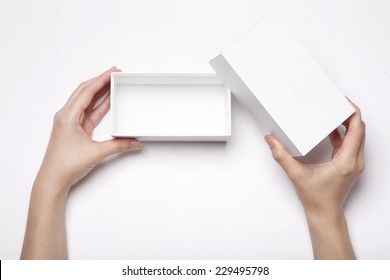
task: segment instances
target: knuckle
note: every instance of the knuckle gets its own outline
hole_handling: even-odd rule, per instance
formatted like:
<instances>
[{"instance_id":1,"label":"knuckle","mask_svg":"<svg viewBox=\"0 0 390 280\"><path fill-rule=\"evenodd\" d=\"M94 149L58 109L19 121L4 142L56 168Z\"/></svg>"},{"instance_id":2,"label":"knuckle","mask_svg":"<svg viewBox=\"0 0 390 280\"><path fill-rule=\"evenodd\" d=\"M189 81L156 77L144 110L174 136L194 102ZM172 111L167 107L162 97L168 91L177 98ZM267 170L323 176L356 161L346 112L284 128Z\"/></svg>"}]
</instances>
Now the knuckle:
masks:
<instances>
[{"instance_id":1,"label":"knuckle","mask_svg":"<svg viewBox=\"0 0 390 280\"><path fill-rule=\"evenodd\" d=\"M364 126L362 121L358 121L360 122L353 122L355 123L351 124L350 129L354 131L356 134L357 135L361 136L362 135L365 133L365 126Z\"/></svg>"},{"instance_id":2,"label":"knuckle","mask_svg":"<svg viewBox=\"0 0 390 280\"><path fill-rule=\"evenodd\" d=\"M357 130L360 136L362 136L364 134L365 130L363 125L359 125L361 126L358 126Z\"/></svg>"},{"instance_id":3,"label":"knuckle","mask_svg":"<svg viewBox=\"0 0 390 280\"><path fill-rule=\"evenodd\" d=\"M272 153L273 157L275 161L280 162L282 161L283 155L281 151L279 150L274 150Z\"/></svg>"},{"instance_id":4,"label":"knuckle","mask_svg":"<svg viewBox=\"0 0 390 280\"><path fill-rule=\"evenodd\" d=\"M82 88L86 86L87 85L87 81L84 81L79 84L79 88Z\"/></svg>"},{"instance_id":5,"label":"knuckle","mask_svg":"<svg viewBox=\"0 0 390 280\"><path fill-rule=\"evenodd\" d=\"M62 110L59 110L59 111L55 113L53 120L53 123L56 124L61 122L63 118L63 115Z\"/></svg>"},{"instance_id":6,"label":"knuckle","mask_svg":"<svg viewBox=\"0 0 390 280\"><path fill-rule=\"evenodd\" d=\"M88 81L84 81L82 82L78 85L78 86L76 90L79 91L83 90L87 85L88 83Z\"/></svg>"},{"instance_id":7,"label":"knuckle","mask_svg":"<svg viewBox=\"0 0 390 280\"><path fill-rule=\"evenodd\" d=\"M341 170L341 174L346 177L348 177L354 174L356 169L356 163L353 161L346 163L342 166L340 170Z\"/></svg>"},{"instance_id":8,"label":"knuckle","mask_svg":"<svg viewBox=\"0 0 390 280\"><path fill-rule=\"evenodd\" d=\"M288 170L288 175L291 180L292 181L294 182L302 178L302 172L299 170L295 168L290 168L292 169Z\"/></svg>"},{"instance_id":9,"label":"knuckle","mask_svg":"<svg viewBox=\"0 0 390 280\"><path fill-rule=\"evenodd\" d=\"M69 124L69 119L63 110L62 108L61 110L56 113L53 119L53 122L55 126L62 126L67 124L68 122Z\"/></svg>"},{"instance_id":10,"label":"knuckle","mask_svg":"<svg viewBox=\"0 0 390 280\"><path fill-rule=\"evenodd\" d=\"M82 94L87 95L93 95L96 93L94 92L93 92L90 85L87 85L83 87L81 91Z\"/></svg>"},{"instance_id":11,"label":"knuckle","mask_svg":"<svg viewBox=\"0 0 390 280\"><path fill-rule=\"evenodd\" d=\"M357 115L361 116L361 111L359 107L355 105L355 111Z\"/></svg>"},{"instance_id":12,"label":"knuckle","mask_svg":"<svg viewBox=\"0 0 390 280\"><path fill-rule=\"evenodd\" d=\"M361 123L361 125L364 131L366 130L366 124L363 120Z\"/></svg>"},{"instance_id":13,"label":"knuckle","mask_svg":"<svg viewBox=\"0 0 390 280\"><path fill-rule=\"evenodd\" d=\"M122 152L127 150L128 149L128 145L126 141L117 141L116 145L115 146L115 150L118 152Z\"/></svg>"},{"instance_id":14,"label":"knuckle","mask_svg":"<svg viewBox=\"0 0 390 280\"><path fill-rule=\"evenodd\" d=\"M365 164L363 160L362 162L360 162L357 166L357 172L360 176L361 172L362 174L365 168Z\"/></svg>"},{"instance_id":15,"label":"knuckle","mask_svg":"<svg viewBox=\"0 0 390 280\"><path fill-rule=\"evenodd\" d=\"M361 174L364 170L365 169L365 165L364 160L358 162L356 161L351 161L345 164L341 167L340 168L341 175L345 177L357 176Z\"/></svg>"}]
</instances>

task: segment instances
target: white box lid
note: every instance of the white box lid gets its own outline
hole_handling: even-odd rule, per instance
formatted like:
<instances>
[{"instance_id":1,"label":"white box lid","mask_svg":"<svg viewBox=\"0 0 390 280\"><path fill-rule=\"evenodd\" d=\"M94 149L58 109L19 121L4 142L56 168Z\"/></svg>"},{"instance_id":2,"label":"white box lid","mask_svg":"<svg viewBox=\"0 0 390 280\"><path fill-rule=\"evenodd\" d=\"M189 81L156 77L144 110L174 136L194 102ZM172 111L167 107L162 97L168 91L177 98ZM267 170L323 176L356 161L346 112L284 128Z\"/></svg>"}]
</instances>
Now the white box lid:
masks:
<instances>
[{"instance_id":1,"label":"white box lid","mask_svg":"<svg viewBox=\"0 0 390 280\"><path fill-rule=\"evenodd\" d=\"M352 114L354 109L291 30L277 13L273 13L253 26L218 56L210 61L211 65L232 91L242 105L250 111L266 134L272 133L280 139L289 149L294 156L304 156Z\"/></svg>"}]
</instances>

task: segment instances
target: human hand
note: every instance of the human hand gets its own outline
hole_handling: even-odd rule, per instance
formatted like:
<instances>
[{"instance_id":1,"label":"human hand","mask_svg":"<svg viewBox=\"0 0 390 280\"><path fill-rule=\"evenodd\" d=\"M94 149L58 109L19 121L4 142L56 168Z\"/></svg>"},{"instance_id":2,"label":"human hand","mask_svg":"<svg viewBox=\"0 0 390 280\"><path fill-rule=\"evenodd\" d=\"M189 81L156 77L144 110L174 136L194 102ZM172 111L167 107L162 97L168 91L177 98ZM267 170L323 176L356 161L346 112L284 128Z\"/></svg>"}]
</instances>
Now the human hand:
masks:
<instances>
[{"instance_id":1,"label":"human hand","mask_svg":"<svg viewBox=\"0 0 390 280\"><path fill-rule=\"evenodd\" d=\"M116 153L141 149L141 143L136 139L115 139L99 142L92 140L92 132L109 110L110 100L109 90L111 73L119 70L113 67L100 75L80 84L62 109L56 113L50 139L43 162L34 183L31 195L27 226L21 255L21 259L68 259L65 219L65 210L67 198L70 187L84 176L103 159ZM98 100L107 94L101 103L97 104Z\"/></svg>"},{"instance_id":2,"label":"human hand","mask_svg":"<svg viewBox=\"0 0 390 280\"><path fill-rule=\"evenodd\" d=\"M298 196L303 206L308 221L313 243L315 258L354 258L352 247L350 244L346 223L343 211L344 204L353 184L364 168L365 123L362 121L360 109L356 105L351 102L356 111L352 116L345 121L343 125L347 128L343 139L338 130L334 130L329 136L333 148L332 161L321 164L307 164L303 163L291 156L288 150L272 135L267 135L265 139L271 149L274 158L284 170L294 185ZM330 249L335 244L330 244L328 240L340 240L339 247L344 247L345 250ZM328 234L325 230L329 230Z\"/></svg>"},{"instance_id":3,"label":"human hand","mask_svg":"<svg viewBox=\"0 0 390 280\"><path fill-rule=\"evenodd\" d=\"M136 139L113 139L101 142L92 140L92 132L109 110L110 104L110 97L109 90L111 73L119 71L115 66L100 75L82 83L78 87L71 96L63 108L56 113L50 139L44 159L37 177L36 181L42 180L51 186L60 188L66 191L74 184L83 177L102 160L107 157L116 153L133 150L137 150L141 149L141 143ZM96 102L108 92L108 94L100 104L96 105Z\"/></svg>"},{"instance_id":4,"label":"human hand","mask_svg":"<svg viewBox=\"0 0 390 280\"><path fill-rule=\"evenodd\" d=\"M265 138L271 149L274 158L284 170L294 185L300 200L307 214L323 215L336 214L342 212L344 203L354 182L364 168L365 125L361 118L361 113L359 108L351 102L356 111L350 118L345 121L346 133L343 140L337 128L329 136L333 148L332 161L322 164L306 164L299 161L293 157L287 150L274 136L268 135Z\"/></svg>"}]
</instances>

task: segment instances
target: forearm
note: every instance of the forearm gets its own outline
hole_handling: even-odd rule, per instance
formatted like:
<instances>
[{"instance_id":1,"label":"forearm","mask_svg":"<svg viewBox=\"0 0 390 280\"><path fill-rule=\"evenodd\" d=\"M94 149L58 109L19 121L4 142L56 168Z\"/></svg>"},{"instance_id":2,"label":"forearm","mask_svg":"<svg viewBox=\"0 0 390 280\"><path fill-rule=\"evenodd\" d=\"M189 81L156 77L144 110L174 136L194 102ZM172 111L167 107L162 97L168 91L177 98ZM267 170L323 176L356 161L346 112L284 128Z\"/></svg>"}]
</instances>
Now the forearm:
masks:
<instances>
[{"instance_id":1,"label":"forearm","mask_svg":"<svg viewBox=\"0 0 390 280\"><path fill-rule=\"evenodd\" d=\"M65 206L68 192L68 188L58 188L58 186L53 186L54 181L46 180L40 180L39 174L33 186L31 196L25 237L21 255L21 259L68 259L65 220Z\"/></svg>"},{"instance_id":2,"label":"forearm","mask_svg":"<svg viewBox=\"0 0 390 280\"><path fill-rule=\"evenodd\" d=\"M93 131L107 113L110 107L110 96L109 92L111 73L120 71L115 66L100 75L80 84L70 97L68 101L56 114L53 121L53 128L49 142L42 165L35 181L31 195L27 226L21 257L23 259L64 259L68 258L65 221L65 206L70 187L82 178L99 162L113 154L135 150L140 150L142 146L138 139L130 138L113 139L101 142L93 141L92 136Z\"/></svg>"},{"instance_id":3,"label":"forearm","mask_svg":"<svg viewBox=\"0 0 390 280\"><path fill-rule=\"evenodd\" d=\"M314 256L315 259L355 259L353 248L350 239L346 220L343 214L328 216L306 214L311 238Z\"/></svg>"}]
</instances>

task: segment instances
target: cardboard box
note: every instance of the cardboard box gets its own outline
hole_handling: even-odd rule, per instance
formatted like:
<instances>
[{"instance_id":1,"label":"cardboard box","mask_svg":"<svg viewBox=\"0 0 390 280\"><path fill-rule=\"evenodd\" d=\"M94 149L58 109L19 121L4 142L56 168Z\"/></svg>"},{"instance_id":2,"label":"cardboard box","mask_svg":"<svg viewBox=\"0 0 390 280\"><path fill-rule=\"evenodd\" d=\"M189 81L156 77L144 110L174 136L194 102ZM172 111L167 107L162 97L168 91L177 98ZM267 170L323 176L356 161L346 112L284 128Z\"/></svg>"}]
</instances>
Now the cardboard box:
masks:
<instances>
[{"instance_id":1,"label":"cardboard box","mask_svg":"<svg viewBox=\"0 0 390 280\"><path fill-rule=\"evenodd\" d=\"M289 149L294 156L304 156L352 114L354 109L340 92L305 48L293 32L275 12L253 26L218 56L210 61L211 66L232 91L242 105L252 114L266 134L271 133L277 136Z\"/></svg>"},{"instance_id":2,"label":"cardboard box","mask_svg":"<svg viewBox=\"0 0 390 280\"><path fill-rule=\"evenodd\" d=\"M111 73L111 101L112 137L134 137L144 141L226 141L231 134L231 93L224 83L215 75L154 74Z\"/></svg>"}]
</instances>

